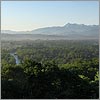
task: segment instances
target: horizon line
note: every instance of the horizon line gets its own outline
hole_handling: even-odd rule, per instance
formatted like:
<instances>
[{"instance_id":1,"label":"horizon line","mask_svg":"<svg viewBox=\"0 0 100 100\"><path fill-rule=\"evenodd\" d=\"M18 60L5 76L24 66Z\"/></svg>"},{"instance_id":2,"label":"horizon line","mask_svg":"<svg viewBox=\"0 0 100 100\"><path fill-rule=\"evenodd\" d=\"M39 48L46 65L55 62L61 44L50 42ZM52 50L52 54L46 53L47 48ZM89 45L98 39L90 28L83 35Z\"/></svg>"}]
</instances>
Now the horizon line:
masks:
<instances>
[{"instance_id":1,"label":"horizon line","mask_svg":"<svg viewBox=\"0 0 100 100\"><path fill-rule=\"evenodd\" d=\"M1 28L1 31L14 31L14 32L29 32L34 30L37 30L37 29L42 29L42 28L50 28L50 27L63 27L69 24L77 24L77 25L94 26L94 25L98 26L99 24L82 24L82 23L70 23L68 22L67 24L64 24L64 25L58 25L59 26L55 25L55 26L46 26L46 27L40 27L32 30L32 29L31 30L14 30L14 29L3 29ZM1 27L2 27L2 26Z\"/></svg>"}]
</instances>

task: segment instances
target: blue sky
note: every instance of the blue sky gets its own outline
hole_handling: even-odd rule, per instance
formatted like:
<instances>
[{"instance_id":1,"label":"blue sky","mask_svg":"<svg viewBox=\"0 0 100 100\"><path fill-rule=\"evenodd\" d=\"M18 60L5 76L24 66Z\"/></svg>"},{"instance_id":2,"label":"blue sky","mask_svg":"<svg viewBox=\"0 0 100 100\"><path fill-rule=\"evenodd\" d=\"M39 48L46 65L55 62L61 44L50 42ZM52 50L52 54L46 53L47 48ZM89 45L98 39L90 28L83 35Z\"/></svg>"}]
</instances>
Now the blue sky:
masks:
<instances>
[{"instance_id":1,"label":"blue sky","mask_svg":"<svg viewBox=\"0 0 100 100\"><path fill-rule=\"evenodd\" d=\"M4 30L8 30L23 31L27 31L35 29L42 27L58 26L62 26L68 23L89 24L94 24L98 25L99 23L99 2L97 1L2 1L1 4L1 29Z\"/></svg>"}]
</instances>

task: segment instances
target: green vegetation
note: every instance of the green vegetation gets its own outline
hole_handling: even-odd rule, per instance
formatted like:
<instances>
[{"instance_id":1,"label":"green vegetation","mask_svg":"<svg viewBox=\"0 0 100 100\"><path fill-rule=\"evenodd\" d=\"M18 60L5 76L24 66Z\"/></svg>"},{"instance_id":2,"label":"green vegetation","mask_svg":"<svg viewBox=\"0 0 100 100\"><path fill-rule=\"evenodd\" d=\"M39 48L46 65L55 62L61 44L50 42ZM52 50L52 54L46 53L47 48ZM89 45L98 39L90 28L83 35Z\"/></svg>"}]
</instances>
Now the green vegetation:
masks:
<instances>
[{"instance_id":1,"label":"green vegetation","mask_svg":"<svg viewBox=\"0 0 100 100\"><path fill-rule=\"evenodd\" d=\"M4 99L55 99L95 99L99 98L99 44L97 40L45 40L37 40L33 41L29 40L26 40L22 41L2 41L1 66L2 64L1 75L1 98ZM16 53L21 62L19 65L16 65L16 62L13 56L9 54L13 52Z\"/></svg>"}]
</instances>

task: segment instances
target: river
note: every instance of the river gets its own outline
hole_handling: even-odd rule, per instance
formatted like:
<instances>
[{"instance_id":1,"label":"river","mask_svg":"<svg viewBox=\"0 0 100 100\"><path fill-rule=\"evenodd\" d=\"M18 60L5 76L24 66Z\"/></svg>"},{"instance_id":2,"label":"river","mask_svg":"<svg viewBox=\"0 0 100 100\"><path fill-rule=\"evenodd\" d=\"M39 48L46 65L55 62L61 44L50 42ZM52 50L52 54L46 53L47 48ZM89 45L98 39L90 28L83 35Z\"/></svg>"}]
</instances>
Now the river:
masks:
<instances>
[{"instance_id":1,"label":"river","mask_svg":"<svg viewBox=\"0 0 100 100\"><path fill-rule=\"evenodd\" d=\"M10 55L14 57L16 61L17 66L19 63L20 65L20 61L17 54L13 53L10 53Z\"/></svg>"}]
</instances>

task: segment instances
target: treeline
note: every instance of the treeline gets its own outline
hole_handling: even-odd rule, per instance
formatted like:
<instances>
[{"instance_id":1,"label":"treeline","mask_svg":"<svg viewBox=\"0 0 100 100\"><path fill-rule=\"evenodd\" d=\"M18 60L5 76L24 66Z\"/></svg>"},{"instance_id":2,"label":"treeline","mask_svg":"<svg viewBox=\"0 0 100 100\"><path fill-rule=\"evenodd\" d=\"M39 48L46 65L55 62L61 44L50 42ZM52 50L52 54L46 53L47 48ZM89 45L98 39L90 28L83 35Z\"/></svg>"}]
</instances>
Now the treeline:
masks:
<instances>
[{"instance_id":1,"label":"treeline","mask_svg":"<svg viewBox=\"0 0 100 100\"><path fill-rule=\"evenodd\" d=\"M20 60L22 61L27 58L30 58L38 62L53 61L54 61L58 64L65 64L69 62L72 62L77 59L86 60L91 59L96 57L97 58L98 58L99 52L99 45L97 40L60 40L46 41L38 40L34 41L30 41L26 40L28 41L17 41L13 42L9 41L3 43L2 46L3 50L2 48L2 54L4 50L8 51L9 52L16 52L19 57Z\"/></svg>"},{"instance_id":2,"label":"treeline","mask_svg":"<svg viewBox=\"0 0 100 100\"><path fill-rule=\"evenodd\" d=\"M23 64L13 66L9 65L5 67L2 68L2 72L1 85L2 86L1 91L2 91L1 94L2 99L32 99L36 98L41 99L64 99L92 99L96 98L95 99L99 98L99 88L98 69L98 63L96 63L90 62L93 63L92 65L87 62L82 63L82 64L80 62L80 66L79 66L72 64L68 65L71 67L65 67L67 68L61 67L57 67L59 66L54 63L49 63L49 62L44 64L38 63L34 61L28 59L26 60L25 60ZM85 68L83 65L86 65Z\"/></svg>"}]
</instances>

